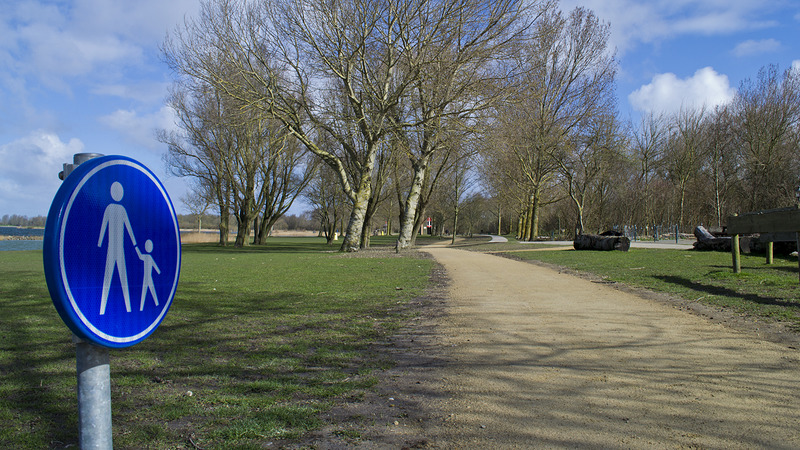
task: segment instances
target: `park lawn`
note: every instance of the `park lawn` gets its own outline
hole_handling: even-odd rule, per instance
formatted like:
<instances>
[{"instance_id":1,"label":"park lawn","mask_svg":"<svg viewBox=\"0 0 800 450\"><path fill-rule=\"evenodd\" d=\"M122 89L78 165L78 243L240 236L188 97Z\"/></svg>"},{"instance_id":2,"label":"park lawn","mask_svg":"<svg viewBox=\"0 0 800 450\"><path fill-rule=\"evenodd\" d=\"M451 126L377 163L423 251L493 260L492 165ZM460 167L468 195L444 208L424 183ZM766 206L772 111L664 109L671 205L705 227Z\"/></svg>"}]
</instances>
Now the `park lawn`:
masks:
<instances>
[{"instance_id":1,"label":"park lawn","mask_svg":"<svg viewBox=\"0 0 800 450\"><path fill-rule=\"evenodd\" d=\"M732 271L731 254L723 252L706 252L686 250L632 248L629 252L577 251L573 250L513 252L508 255L525 260L535 260L597 275L609 282L615 282L674 295L687 300L695 300L719 307L728 308L737 313L787 322L794 329L800 331L800 288L797 258L776 256L772 265L766 265L764 255L742 255L742 272L736 275Z\"/></svg>"},{"instance_id":2,"label":"park lawn","mask_svg":"<svg viewBox=\"0 0 800 450\"><path fill-rule=\"evenodd\" d=\"M265 247L237 249L198 244L184 246L180 283L168 316L152 336L132 348L111 351L113 430L115 448L260 448L276 439L293 439L321 426L320 414L340 400L356 398L377 382L376 371L392 365L379 348L411 314L403 305L424 291L432 265L431 260L380 253L355 257L340 255L318 238L272 238ZM61 448L78 445L74 347L69 332L52 306L43 276L41 252L0 252L0 429L0 448Z\"/></svg>"}]
</instances>

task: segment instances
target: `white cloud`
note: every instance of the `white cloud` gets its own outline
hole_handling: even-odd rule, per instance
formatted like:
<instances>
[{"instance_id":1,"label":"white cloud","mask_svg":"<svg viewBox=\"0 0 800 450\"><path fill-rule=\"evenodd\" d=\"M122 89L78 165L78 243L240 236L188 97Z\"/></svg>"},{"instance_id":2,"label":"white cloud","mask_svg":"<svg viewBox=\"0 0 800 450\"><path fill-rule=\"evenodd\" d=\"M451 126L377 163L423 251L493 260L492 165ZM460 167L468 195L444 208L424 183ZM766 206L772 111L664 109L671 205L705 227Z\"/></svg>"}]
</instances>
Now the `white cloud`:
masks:
<instances>
[{"instance_id":1,"label":"white cloud","mask_svg":"<svg viewBox=\"0 0 800 450\"><path fill-rule=\"evenodd\" d=\"M27 55L19 59L25 66L22 70L25 75L37 77L50 88L60 91L69 91L65 79L71 77L93 75L108 68L117 71L120 66L141 63L142 59L142 49L136 46L112 36L80 37L68 32L48 27L42 23L21 28L18 34L22 46L27 49Z\"/></svg>"},{"instance_id":2,"label":"white cloud","mask_svg":"<svg viewBox=\"0 0 800 450\"><path fill-rule=\"evenodd\" d=\"M83 152L84 144L78 139L71 139L64 143L59 136L47 131L37 130L22 138L9 143L0 145L0 210L3 214L18 214L31 216L46 215L53 197L61 182L57 176L62 169L63 163L72 162L73 154Z\"/></svg>"},{"instance_id":3,"label":"white cloud","mask_svg":"<svg viewBox=\"0 0 800 450\"><path fill-rule=\"evenodd\" d=\"M118 110L111 114L104 116L99 119L101 123L121 133L134 143L152 149L157 148L159 144L155 136L156 129L164 129L171 130L175 128L175 118L174 109L164 106L157 111L147 114L141 114L132 110Z\"/></svg>"},{"instance_id":4,"label":"white cloud","mask_svg":"<svg viewBox=\"0 0 800 450\"><path fill-rule=\"evenodd\" d=\"M641 43L654 43L686 34L714 35L731 33L736 31L760 29L775 26L775 21L763 19L767 13L778 6L768 0L656 0L644 2L639 0L560 0L561 9L567 11L579 6L587 7L595 12L599 18L611 23L611 44L617 47L621 55Z\"/></svg>"},{"instance_id":5,"label":"white cloud","mask_svg":"<svg viewBox=\"0 0 800 450\"><path fill-rule=\"evenodd\" d=\"M735 91L730 86L729 78L725 75L717 73L713 68L707 67L697 71L692 77L681 79L672 73L659 74L653 77L651 83L642 86L628 96L629 103L637 111L662 113L676 113L682 108L712 107L729 101L733 98Z\"/></svg>"},{"instance_id":6,"label":"white cloud","mask_svg":"<svg viewBox=\"0 0 800 450\"><path fill-rule=\"evenodd\" d=\"M109 84L96 86L91 91L92 94L99 95L104 95L134 100L146 104L158 104L163 102L168 91L169 83L163 82L142 82L140 83L118 84Z\"/></svg>"},{"instance_id":7,"label":"white cloud","mask_svg":"<svg viewBox=\"0 0 800 450\"><path fill-rule=\"evenodd\" d=\"M767 53L778 51L782 45L779 41L770 38L771 39L755 40L747 40L740 43L733 49L732 53L738 57L742 57Z\"/></svg>"},{"instance_id":8,"label":"white cloud","mask_svg":"<svg viewBox=\"0 0 800 450\"><path fill-rule=\"evenodd\" d=\"M199 10L200 2L196 0L144 0L130 1L108 0L76 0L71 15L74 27L78 29L87 29L97 34L113 34L138 43L144 46L149 46L162 41L167 31L182 23L185 16L194 16Z\"/></svg>"},{"instance_id":9,"label":"white cloud","mask_svg":"<svg viewBox=\"0 0 800 450\"><path fill-rule=\"evenodd\" d=\"M70 2L58 2L50 0L38 0L5 5L0 16L0 60L11 78L21 77L42 82L47 88L62 92L71 92L72 78L78 77L95 82L109 78L120 79L125 69L150 64L158 65L156 47L164 38L167 31L183 21L185 16L195 14L199 8L198 0L146 0L127 2L112 0L77 0ZM107 80L98 84L110 84Z\"/></svg>"},{"instance_id":10,"label":"white cloud","mask_svg":"<svg viewBox=\"0 0 800 450\"><path fill-rule=\"evenodd\" d=\"M794 60L791 65L791 68L799 73L800 73L800 60Z\"/></svg>"}]
</instances>

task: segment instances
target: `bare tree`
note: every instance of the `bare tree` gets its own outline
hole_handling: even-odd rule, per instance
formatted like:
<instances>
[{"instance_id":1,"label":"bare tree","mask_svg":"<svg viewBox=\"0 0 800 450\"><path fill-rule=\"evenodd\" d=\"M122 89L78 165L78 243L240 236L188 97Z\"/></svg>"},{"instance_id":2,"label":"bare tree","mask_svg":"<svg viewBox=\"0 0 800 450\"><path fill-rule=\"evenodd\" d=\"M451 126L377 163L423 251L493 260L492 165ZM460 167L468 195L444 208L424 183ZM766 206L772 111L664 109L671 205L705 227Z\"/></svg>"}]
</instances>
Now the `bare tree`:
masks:
<instances>
[{"instance_id":1,"label":"bare tree","mask_svg":"<svg viewBox=\"0 0 800 450\"><path fill-rule=\"evenodd\" d=\"M202 83L177 83L171 93L168 102L176 114L179 131L158 130L157 135L159 140L167 145L167 152L163 158L174 175L194 177L198 182L213 198L220 215L220 228L219 244L225 246L228 241L228 226L232 194L232 184L225 166L225 160L235 141L224 124L224 103L221 96L209 85Z\"/></svg>"},{"instance_id":2,"label":"bare tree","mask_svg":"<svg viewBox=\"0 0 800 450\"><path fill-rule=\"evenodd\" d=\"M282 127L258 114L246 105L236 105L236 114L230 113L226 126L235 136L235 142L223 161L229 179L233 187L234 213L238 225L235 246L240 247L249 244L251 227L265 202L268 191L271 185L269 177L273 168L277 170L277 161L285 161L280 157L284 150L287 136Z\"/></svg>"},{"instance_id":3,"label":"bare tree","mask_svg":"<svg viewBox=\"0 0 800 450\"><path fill-rule=\"evenodd\" d=\"M348 212L347 208L348 200L341 189L340 185L335 174L329 166L322 165L318 167L316 172L310 183L309 188L305 196L314 208L313 213L314 217L319 221L321 232L325 237L328 245L332 244L338 231L337 228L341 218Z\"/></svg>"},{"instance_id":4,"label":"bare tree","mask_svg":"<svg viewBox=\"0 0 800 450\"><path fill-rule=\"evenodd\" d=\"M452 238L451 243L455 243L459 228L459 215L461 206L466 200L469 195L470 190L476 182L470 171L471 167L471 161L467 158L460 158L453 168L448 179L447 197L453 211L453 217Z\"/></svg>"},{"instance_id":5,"label":"bare tree","mask_svg":"<svg viewBox=\"0 0 800 450\"><path fill-rule=\"evenodd\" d=\"M361 0L348 2L286 0L252 5L244 1L228 0L213 0L203 4L200 19L187 21L184 29L178 30L164 45L165 58L176 71L206 80L233 96L252 103L270 116L280 121L304 146L332 168L353 206L342 251L357 251L371 190L371 178L379 145L387 133L386 116L398 103L408 84L399 68L398 36L403 26L414 26L409 19L415 12L415 4ZM342 156L320 145L317 139L320 133L330 136L351 160L350 172ZM222 58L242 75L234 80L220 72L212 62Z\"/></svg>"},{"instance_id":6,"label":"bare tree","mask_svg":"<svg viewBox=\"0 0 800 450\"><path fill-rule=\"evenodd\" d=\"M619 123L613 114L593 117L591 121L581 133L575 133L572 142L562 147L555 157L563 177L566 190L576 209L576 235L584 234L584 211L589 197L593 189L603 193L598 184L602 179L603 174L609 173L615 169L614 163L618 160L626 143Z\"/></svg>"},{"instance_id":7,"label":"bare tree","mask_svg":"<svg viewBox=\"0 0 800 450\"><path fill-rule=\"evenodd\" d=\"M260 224L256 227L255 232L254 244L264 244L274 224L289 210L296 199L300 196L311 180L316 170L316 161L308 159L305 153L299 148L299 144L292 136L287 136L280 146L272 146L268 158L262 160L260 170L261 198L260 203L262 204Z\"/></svg>"},{"instance_id":8,"label":"bare tree","mask_svg":"<svg viewBox=\"0 0 800 450\"><path fill-rule=\"evenodd\" d=\"M799 144L798 127L800 123L800 71L790 69L781 73L775 65L760 69L756 80L745 80L741 85L732 105L736 143L743 166L747 199L746 209L751 210L781 207L792 202L797 181L798 167L797 149Z\"/></svg>"},{"instance_id":9,"label":"bare tree","mask_svg":"<svg viewBox=\"0 0 800 450\"><path fill-rule=\"evenodd\" d=\"M730 109L726 104L716 108L706 124L707 143L705 174L710 181L713 191L713 197L711 201L714 223L720 227L727 216L731 193L738 177L739 164L737 163L736 152L733 147L733 138L732 121L730 113Z\"/></svg>"},{"instance_id":10,"label":"bare tree","mask_svg":"<svg viewBox=\"0 0 800 450\"><path fill-rule=\"evenodd\" d=\"M559 10L550 10L537 22L534 38L520 51L517 64L525 69L517 82L520 87L516 101L499 110L499 121L507 131L506 147L512 160L518 165L527 184L527 199L523 212L521 239L534 239L538 233L540 209L543 203L557 199L543 199L545 189L554 185L556 172L559 166L557 156L581 125L591 121L593 117L608 114L616 67L614 56L608 51L609 26L600 22L593 12L583 8L577 8L566 16Z\"/></svg>"},{"instance_id":11,"label":"bare tree","mask_svg":"<svg viewBox=\"0 0 800 450\"><path fill-rule=\"evenodd\" d=\"M649 113L642 116L639 126L633 131L632 140L632 155L639 167L632 186L633 209L642 211L639 225L655 225L654 181L663 167L669 130L666 119L662 116Z\"/></svg>"},{"instance_id":12,"label":"bare tree","mask_svg":"<svg viewBox=\"0 0 800 450\"><path fill-rule=\"evenodd\" d=\"M373 232L372 222L382 203L392 196L391 189L387 188L388 182L391 174L396 168L396 161L399 155L391 146L389 142L384 141L378 151L373 175L371 178L372 183L371 192L365 215L360 241L360 249L368 248L370 244L370 238Z\"/></svg>"},{"instance_id":13,"label":"bare tree","mask_svg":"<svg viewBox=\"0 0 800 450\"><path fill-rule=\"evenodd\" d=\"M191 214L196 216L198 224L197 227L199 234L202 230L202 216L204 216L213 202L209 195L208 191L204 186L197 182L196 182L192 189L183 196L182 196L180 200L184 204Z\"/></svg>"},{"instance_id":14,"label":"bare tree","mask_svg":"<svg viewBox=\"0 0 800 450\"><path fill-rule=\"evenodd\" d=\"M408 193L405 197L403 218L396 246L397 252L411 245L419 216L411 213L419 210L418 206L433 155L440 150L453 131L453 126L462 127L479 111L490 105L499 98L497 86L494 81L504 77L501 64L524 34L535 17L533 12L539 13L551 2L531 2L529 7L517 0L447 0L443 1L420 1L414 27L406 27L407 33L401 35L404 52L404 69L411 74L409 94L404 97L397 114L391 118L406 136L402 141L408 144L408 155L413 173Z\"/></svg>"},{"instance_id":15,"label":"bare tree","mask_svg":"<svg viewBox=\"0 0 800 450\"><path fill-rule=\"evenodd\" d=\"M489 128L485 134L478 156L480 160L476 168L487 191L491 192L498 203L498 207L515 213L517 220L517 239L523 239L522 233L526 226L527 213L529 202L529 179L521 164L513 156L518 156L517 151L510 147L524 143L524 136L520 136L513 131L508 121L509 115L499 115L494 127ZM500 120L506 120L501 124Z\"/></svg>"},{"instance_id":16,"label":"bare tree","mask_svg":"<svg viewBox=\"0 0 800 450\"><path fill-rule=\"evenodd\" d=\"M672 130L668 142L665 160L667 175L677 189L678 205L677 223L682 229L686 224L684 224L686 196L687 188L690 182L698 177L707 147L704 125L706 114L704 107L699 109L681 109L673 119Z\"/></svg>"}]
</instances>

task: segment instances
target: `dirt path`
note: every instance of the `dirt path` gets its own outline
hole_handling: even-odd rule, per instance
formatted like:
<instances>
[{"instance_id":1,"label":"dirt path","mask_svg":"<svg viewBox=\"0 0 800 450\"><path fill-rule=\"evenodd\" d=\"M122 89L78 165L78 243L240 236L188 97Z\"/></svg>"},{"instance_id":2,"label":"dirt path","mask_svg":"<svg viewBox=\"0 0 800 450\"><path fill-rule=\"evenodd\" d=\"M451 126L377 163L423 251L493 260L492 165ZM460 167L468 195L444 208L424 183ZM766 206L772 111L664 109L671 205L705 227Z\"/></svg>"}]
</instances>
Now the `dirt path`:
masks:
<instances>
[{"instance_id":1,"label":"dirt path","mask_svg":"<svg viewBox=\"0 0 800 450\"><path fill-rule=\"evenodd\" d=\"M438 331L445 349L442 365L427 369L428 390L440 395L415 400L432 414L426 419L416 419L428 446L444 448L523 448L538 447L673 448L679 447L728 448L800 448L800 354L797 350L760 340L671 307L605 286L538 266L490 255L442 247L425 248L446 270L450 283L447 315Z\"/></svg>"},{"instance_id":2,"label":"dirt path","mask_svg":"<svg viewBox=\"0 0 800 450\"><path fill-rule=\"evenodd\" d=\"M326 420L331 424L294 448L349 449L445 448L450 449L562 448L800 448L800 352L795 338L777 344L760 339L753 330L738 331L670 305L537 265L487 254L449 248L445 245L424 247L440 264L433 277L447 282L410 306L422 313L385 350L397 364L385 372L376 390L334 409Z\"/></svg>"}]
</instances>

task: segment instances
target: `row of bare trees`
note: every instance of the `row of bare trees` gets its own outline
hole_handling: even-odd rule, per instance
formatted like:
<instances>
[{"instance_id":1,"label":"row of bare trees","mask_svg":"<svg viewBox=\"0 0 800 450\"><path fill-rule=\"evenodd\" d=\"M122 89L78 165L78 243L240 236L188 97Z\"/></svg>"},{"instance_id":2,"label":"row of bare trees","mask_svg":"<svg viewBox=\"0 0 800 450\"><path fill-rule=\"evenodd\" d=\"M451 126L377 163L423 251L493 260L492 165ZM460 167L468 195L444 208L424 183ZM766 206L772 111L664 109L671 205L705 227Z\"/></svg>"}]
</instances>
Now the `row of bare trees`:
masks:
<instances>
[{"instance_id":1,"label":"row of bare trees","mask_svg":"<svg viewBox=\"0 0 800 450\"><path fill-rule=\"evenodd\" d=\"M637 226L640 230L651 230L659 224L678 225L683 232L689 232L698 224L721 226L730 214L795 205L800 173L800 75L797 70L780 71L776 66L762 68L755 79L744 80L732 101L714 108L684 109L672 115L645 114L636 125L622 123L613 115L600 114L578 124L564 141L548 152L523 152L516 147L496 147L487 156L492 163L483 173L483 179L503 206L519 217L518 237L525 239L536 237L538 220L548 221L547 229L579 233L588 228L597 231L623 225ZM536 205L551 204L544 215L538 216ZM532 202L533 195L542 195L537 204ZM521 141L529 145L534 139L528 138ZM501 127L497 133L503 138Z\"/></svg>"},{"instance_id":2,"label":"row of bare trees","mask_svg":"<svg viewBox=\"0 0 800 450\"><path fill-rule=\"evenodd\" d=\"M280 123L265 117L249 105L221 93L201 80L188 79L174 85L168 102L175 112L180 130L159 130L158 139L167 145L166 162L176 175L193 177L195 188L187 201L194 213L203 214L209 205L217 205L220 218L220 245L228 245L228 226L231 213L235 217L237 225L236 246L248 245L252 230L255 244L263 243L273 225L290 207L310 181L316 165L304 154L297 141L284 130Z\"/></svg>"},{"instance_id":3,"label":"row of bare trees","mask_svg":"<svg viewBox=\"0 0 800 450\"><path fill-rule=\"evenodd\" d=\"M241 111L254 114L239 123L280 123L275 132L288 134L319 159L336 178L351 207L342 250L351 252L369 243L365 225L387 191L385 187L391 178L402 208L398 251L411 245L416 227L422 219L438 169L452 163L453 142L474 131L484 112L504 98L519 66L505 63L515 57L541 15L553 8L552 1L490 0L358 0L347 2L284 0L269 2L248 2L244 0L208 0L197 19L189 20L166 40L163 50L168 63L185 83L208 87L214 94L228 99ZM248 218L242 214L240 225Z\"/></svg>"},{"instance_id":4,"label":"row of bare trees","mask_svg":"<svg viewBox=\"0 0 800 450\"><path fill-rule=\"evenodd\" d=\"M439 231L458 230L460 213L470 211L469 223L495 223L497 232L515 229L520 239L535 239L543 230L568 229L570 234L622 224L638 225L720 223L732 212L781 206L793 199L798 169L798 74L766 67L755 80L743 83L733 103L715 109L685 110L671 117L648 115L636 126L621 121L617 112L614 85L617 65L609 44L609 27L584 7L562 13L554 0L355 0L344 2L321 0L205 0L199 17L188 20L165 40L162 53L177 76L170 103L177 113L180 131L159 134L169 149L166 160L177 174L193 176L203 197L218 207L222 225L232 213L239 224L236 245L244 245L253 225L257 242L262 242L268 229L303 191L330 243L338 230L344 232L343 252L368 247L374 218L382 216L388 231L398 228L397 251L411 246L424 218L436 216ZM474 204L490 210L476 214Z\"/></svg>"}]
</instances>

